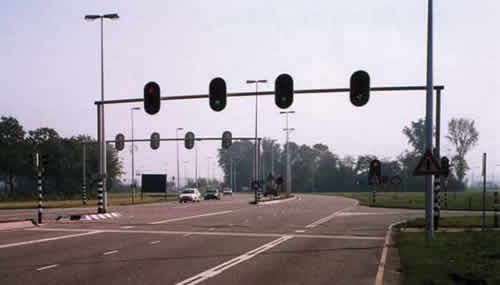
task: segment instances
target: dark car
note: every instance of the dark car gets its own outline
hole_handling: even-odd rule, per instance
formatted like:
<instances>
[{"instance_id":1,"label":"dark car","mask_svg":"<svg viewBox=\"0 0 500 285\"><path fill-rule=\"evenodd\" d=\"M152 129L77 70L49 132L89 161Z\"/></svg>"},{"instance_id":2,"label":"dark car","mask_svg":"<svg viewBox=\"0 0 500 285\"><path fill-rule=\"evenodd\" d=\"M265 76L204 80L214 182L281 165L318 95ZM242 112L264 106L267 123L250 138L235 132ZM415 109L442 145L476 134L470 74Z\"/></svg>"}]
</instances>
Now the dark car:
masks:
<instances>
[{"instance_id":1,"label":"dark car","mask_svg":"<svg viewBox=\"0 0 500 285\"><path fill-rule=\"evenodd\" d=\"M205 200L213 199L220 200L221 198L221 194L219 190L217 189L210 189L206 190L204 197Z\"/></svg>"}]
</instances>

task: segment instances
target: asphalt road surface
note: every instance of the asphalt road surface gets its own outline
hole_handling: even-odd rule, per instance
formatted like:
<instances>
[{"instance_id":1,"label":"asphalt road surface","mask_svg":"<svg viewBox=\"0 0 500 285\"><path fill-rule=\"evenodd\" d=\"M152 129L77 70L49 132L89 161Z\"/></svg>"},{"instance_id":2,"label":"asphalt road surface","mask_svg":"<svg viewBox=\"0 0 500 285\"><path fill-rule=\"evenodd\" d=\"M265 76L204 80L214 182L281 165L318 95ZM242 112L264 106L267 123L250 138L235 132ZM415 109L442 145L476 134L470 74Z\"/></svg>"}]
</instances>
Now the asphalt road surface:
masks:
<instances>
[{"instance_id":1,"label":"asphalt road surface","mask_svg":"<svg viewBox=\"0 0 500 285\"><path fill-rule=\"evenodd\" d=\"M384 248L387 232L391 224L416 216L423 216L423 210L379 209L358 206L357 201L345 198L309 195L297 195L295 199L270 205L250 205L251 195L238 194L218 201L214 200L180 204L175 202L110 208L109 211L120 213L121 217L88 221L56 221L48 218L40 227L0 232L0 284L234 284L376 284L383 273L384 284L398 284L398 268L397 255L392 248ZM36 215L34 210L24 211L2 211L2 215ZM63 214L87 213L89 209L64 209Z\"/></svg>"}]
</instances>

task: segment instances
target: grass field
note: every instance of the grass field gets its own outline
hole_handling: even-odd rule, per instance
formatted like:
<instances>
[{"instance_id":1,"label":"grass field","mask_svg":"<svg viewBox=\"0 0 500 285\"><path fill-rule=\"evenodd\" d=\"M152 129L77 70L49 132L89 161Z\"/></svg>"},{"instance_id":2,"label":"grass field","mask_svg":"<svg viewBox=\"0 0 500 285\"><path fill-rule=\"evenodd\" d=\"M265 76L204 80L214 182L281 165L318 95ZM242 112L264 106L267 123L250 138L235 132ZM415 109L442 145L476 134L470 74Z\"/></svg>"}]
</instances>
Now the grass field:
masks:
<instances>
[{"instance_id":1,"label":"grass field","mask_svg":"<svg viewBox=\"0 0 500 285\"><path fill-rule=\"evenodd\" d=\"M485 232L439 232L435 233L433 242L427 245L425 239L425 233L399 233L396 239L399 248L402 276L402 284L409 285L434 284L500 284L500 241L500 232L487 231Z\"/></svg>"},{"instance_id":2,"label":"grass field","mask_svg":"<svg viewBox=\"0 0 500 285\"><path fill-rule=\"evenodd\" d=\"M482 227L482 216L480 215L478 216L471 216L449 217L441 217L439 224L440 228L475 228ZM407 222L407 226L410 227L425 228L425 218L418 218ZM494 216L490 215L486 215L486 227L489 228L494 227ZM499 218L500 221L500 215Z\"/></svg>"},{"instance_id":3,"label":"grass field","mask_svg":"<svg viewBox=\"0 0 500 285\"><path fill-rule=\"evenodd\" d=\"M43 202L43 208L58 208L81 207L97 207L97 200L88 200L87 205L83 205L82 200L56 200L54 201L48 200ZM162 202L177 201L177 195L169 195L166 200L164 195L144 194L142 201L140 195L136 195L134 202L136 204L141 204ZM0 202L0 209L22 209L37 208L37 201L33 200L34 201L4 201ZM132 205L131 195L127 193L109 193L108 196L108 202L110 206L123 205Z\"/></svg>"},{"instance_id":4,"label":"grass field","mask_svg":"<svg viewBox=\"0 0 500 285\"><path fill-rule=\"evenodd\" d=\"M376 203L371 202L372 192L336 193L316 193L315 194L339 196L351 198L359 200L361 205L376 207L397 208L423 209L425 205L425 196L423 192L405 192L401 193L393 192L376 192ZM441 192L441 209L458 210L482 210L482 192L453 192L448 194L448 207L445 207L444 198L444 194ZM494 190L489 190L486 194L486 209L492 210L494 205Z\"/></svg>"}]
</instances>

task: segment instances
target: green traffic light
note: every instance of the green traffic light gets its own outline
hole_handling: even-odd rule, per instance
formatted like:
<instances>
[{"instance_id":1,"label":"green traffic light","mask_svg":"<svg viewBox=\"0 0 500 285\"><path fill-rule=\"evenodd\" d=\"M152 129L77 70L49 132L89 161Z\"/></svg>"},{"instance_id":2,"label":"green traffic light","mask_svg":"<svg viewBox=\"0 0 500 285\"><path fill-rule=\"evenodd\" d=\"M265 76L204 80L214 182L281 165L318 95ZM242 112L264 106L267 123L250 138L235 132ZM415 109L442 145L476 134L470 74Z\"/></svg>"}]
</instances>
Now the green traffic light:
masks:
<instances>
[{"instance_id":1,"label":"green traffic light","mask_svg":"<svg viewBox=\"0 0 500 285\"><path fill-rule=\"evenodd\" d=\"M215 100L215 104L218 105L222 104L221 103L221 101L219 100Z\"/></svg>"},{"instance_id":2,"label":"green traffic light","mask_svg":"<svg viewBox=\"0 0 500 285\"><path fill-rule=\"evenodd\" d=\"M281 100L281 102L286 102L287 100L287 98L286 97L282 97Z\"/></svg>"}]
</instances>

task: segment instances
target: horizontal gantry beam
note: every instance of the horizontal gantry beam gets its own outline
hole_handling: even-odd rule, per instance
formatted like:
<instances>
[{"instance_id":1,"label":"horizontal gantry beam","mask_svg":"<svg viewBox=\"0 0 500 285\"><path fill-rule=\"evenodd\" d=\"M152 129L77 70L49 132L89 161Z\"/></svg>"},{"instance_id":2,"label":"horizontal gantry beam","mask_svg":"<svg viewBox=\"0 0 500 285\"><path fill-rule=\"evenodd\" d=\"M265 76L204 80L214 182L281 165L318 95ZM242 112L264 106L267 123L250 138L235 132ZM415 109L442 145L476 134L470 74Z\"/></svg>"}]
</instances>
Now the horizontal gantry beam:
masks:
<instances>
[{"instance_id":1,"label":"horizontal gantry beam","mask_svg":"<svg viewBox=\"0 0 500 285\"><path fill-rule=\"evenodd\" d=\"M428 88L425 86L393 86L389 87L373 87L369 90L376 92L381 91L414 91L425 90ZM331 89L312 89L294 90L294 94L306 94L329 93L345 93L351 90L348 88L333 88ZM235 97L256 96L254 95L263 96L273 95L276 93L273 91L259 91L257 95L256 92L245 92L227 93L227 97ZM119 99L115 100L95 101L96 105L108 104L131 103L143 102L145 100L142 98L133 98L129 99ZM199 94L197 95L185 95L175 96L161 97L161 100L180 100L199 99L208 98L208 94ZM445 86L439 85L434 86L434 90L443 90Z\"/></svg>"}]
</instances>

